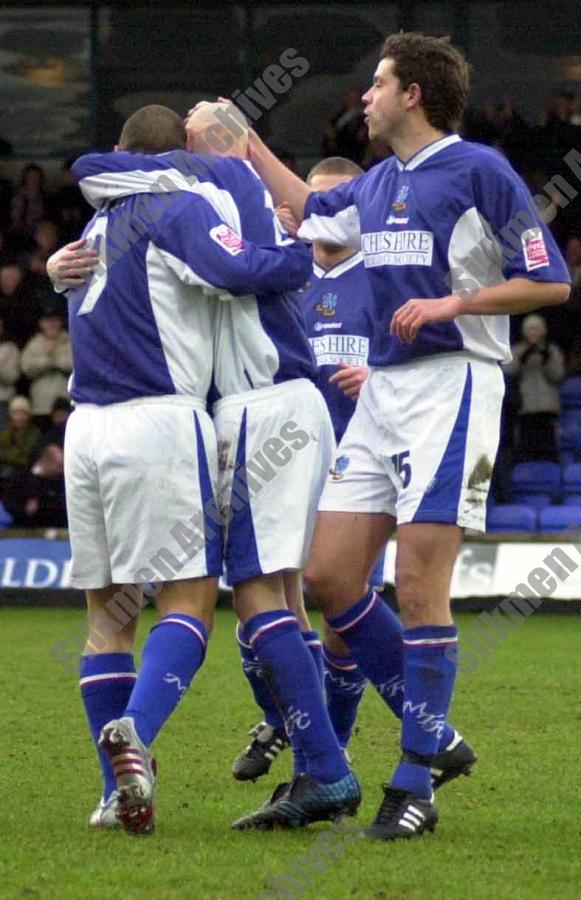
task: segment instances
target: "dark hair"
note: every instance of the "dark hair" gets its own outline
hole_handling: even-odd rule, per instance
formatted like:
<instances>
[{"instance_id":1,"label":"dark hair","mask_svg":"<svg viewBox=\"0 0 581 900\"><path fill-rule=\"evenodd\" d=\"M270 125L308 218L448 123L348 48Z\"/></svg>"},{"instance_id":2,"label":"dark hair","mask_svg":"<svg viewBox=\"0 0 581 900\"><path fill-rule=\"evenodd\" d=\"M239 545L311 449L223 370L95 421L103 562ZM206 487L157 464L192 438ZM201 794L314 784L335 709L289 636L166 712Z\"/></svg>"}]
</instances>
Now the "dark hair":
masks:
<instances>
[{"instance_id":1,"label":"dark hair","mask_svg":"<svg viewBox=\"0 0 581 900\"><path fill-rule=\"evenodd\" d=\"M45 178L45 174L43 169L35 163L31 163L23 167L20 177L20 187L24 186L28 175L32 172L38 173L41 177L41 188L43 187Z\"/></svg>"},{"instance_id":2,"label":"dark hair","mask_svg":"<svg viewBox=\"0 0 581 900\"><path fill-rule=\"evenodd\" d=\"M383 46L381 57L394 60L394 74L399 80L404 91L414 82L420 86L422 94L421 103L428 121L432 126L445 132L453 131L458 128L467 101L470 83L470 67L462 52L452 45L449 37L433 37L416 32L389 35Z\"/></svg>"},{"instance_id":3,"label":"dark hair","mask_svg":"<svg viewBox=\"0 0 581 900\"><path fill-rule=\"evenodd\" d=\"M339 176L350 175L353 177L363 174L363 169L358 165L352 161L343 157L336 156L326 158L322 160L313 167L308 174L307 179L307 184L310 184L312 178L318 175L331 175Z\"/></svg>"},{"instance_id":4,"label":"dark hair","mask_svg":"<svg viewBox=\"0 0 581 900\"><path fill-rule=\"evenodd\" d=\"M183 121L177 113L166 107L159 105L149 105L139 109L128 118L123 126L119 140L119 145L121 149L133 152L150 153L161 153L177 149L184 149L186 145L185 132Z\"/></svg>"}]
</instances>

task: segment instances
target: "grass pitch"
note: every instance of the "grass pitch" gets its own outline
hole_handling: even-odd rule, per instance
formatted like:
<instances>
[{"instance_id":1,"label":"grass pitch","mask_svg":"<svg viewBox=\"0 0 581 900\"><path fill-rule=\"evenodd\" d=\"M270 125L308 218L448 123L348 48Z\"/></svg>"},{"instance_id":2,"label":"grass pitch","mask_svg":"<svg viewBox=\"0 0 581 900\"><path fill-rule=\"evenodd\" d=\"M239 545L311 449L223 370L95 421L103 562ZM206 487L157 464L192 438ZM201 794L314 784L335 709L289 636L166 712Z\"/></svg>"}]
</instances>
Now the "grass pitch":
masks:
<instances>
[{"instance_id":1,"label":"grass pitch","mask_svg":"<svg viewBox=\"0 0 581 900\"><path fill-rule=\"evenodd\" d=\"M581 879L580 824L578 799L581 660L581 622L574 618L531 617L506 639L474 674L461 676L451 718L476 746L481 759L473 776L443 788L439 796L441 822L435 833L415 841L386 846L357 838L352 831L336 834L326 824L291 833L234 833L230 821L262 803L277 782L288 777L291 756L286 751L267 777L254 784L237 784L230 776L231 761L247 741L246 730L259 718L242 677L234 641L232 613L219 611L205 667L155 746L160 768L158 826L155 836L139 839L120 833L93 833L86 822L100 795L100 779L74 677L54 661L51 650L83 616L75 611L0 609L0 898L81 898L251 898L261 897L366 898L373 900L458 900L468 898L579 898ZM367 690L351 750L365 796L358 822L368 823L381 798L379 787L397 758L397 727L374 692ZM141 638L154 618L149 611L141 627ZM461 627L470 627L472 616L459 616Z\"/></svg>"}]
</instances>

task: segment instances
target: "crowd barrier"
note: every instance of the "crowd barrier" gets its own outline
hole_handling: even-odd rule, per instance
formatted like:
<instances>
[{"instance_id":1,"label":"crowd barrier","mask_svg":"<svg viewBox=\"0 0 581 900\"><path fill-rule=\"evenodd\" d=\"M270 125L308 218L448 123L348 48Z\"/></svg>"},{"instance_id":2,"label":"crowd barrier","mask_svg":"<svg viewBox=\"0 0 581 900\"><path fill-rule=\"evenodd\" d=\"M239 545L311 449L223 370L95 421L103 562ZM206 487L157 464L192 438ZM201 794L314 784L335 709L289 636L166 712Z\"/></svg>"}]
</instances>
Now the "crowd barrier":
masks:
<instances>
[{"instance_id":1,"label":"crowd barrier","mask_svg":"<svg viewBox=\"0 0 581 900\"><path fill-rule=\"evenodd\" d=\"M581 613L581 535L568 534L547 536L488 535L484 538L468 538L462 544L453 576L451 593L455 608L475 610L490 608L491 602L515 592L520 596L543 597L543 611ZM46 532L40 535L14 532L0 536L0 606L83 606L83 594L71 587L71 551L66 532ZM393 596L395 549L395 542L390 542L386 556L384 579L388 596ZM228 604L231 590L222 582L220 591L221 603Z\"/></svg>"}]
</instances>

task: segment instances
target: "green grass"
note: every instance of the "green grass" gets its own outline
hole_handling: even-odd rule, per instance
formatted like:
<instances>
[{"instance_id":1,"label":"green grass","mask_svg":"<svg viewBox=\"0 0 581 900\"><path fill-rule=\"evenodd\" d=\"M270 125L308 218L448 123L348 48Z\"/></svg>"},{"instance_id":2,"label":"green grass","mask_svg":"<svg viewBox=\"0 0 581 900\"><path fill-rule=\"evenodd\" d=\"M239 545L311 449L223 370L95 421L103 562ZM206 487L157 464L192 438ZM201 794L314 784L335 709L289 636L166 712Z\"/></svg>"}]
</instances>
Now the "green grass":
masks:
<instances>
[{"instance_id":1,"label":"green grass","mask_svg":"<svg viewBox=\"0 0 581 900\"><path fill-rule=\"evenodd\" d=\"M254 784L236 784L229 775L232 759L246 742L246 729L258 719L241 674L234 642L232 613L219 611L206 666L157 743L156 752L160 765L158 827L155 836L139 840L121 833L91 833L86 818L99 797L100 781L74 677L52 660L51 649L82 616L78 611L1 609L0 614L0 816L0 897L77 898L254 898L266 891L269 877L281 875L286 897L451 900L458 898L578 898L581 869L578 791L581 661L581 623L575 618L533 617L518 628L475 672L460 679L452 718L476 746L481 760L473 777L445 786L440 795L441 822L435 833L417 841L388 845L327 836L329 852L320 850L321 834L330 828L324 825L293 833L234 833L229 829L232 819L259 806L277 781L286 778L290 763L288 751L275 765L270 776ZM379 803L381 785L397 757L397 728L375 694L367 691L351 749L365 795L358 821L368 822ZM459 616L461 626L470 628L471 616ZM287 880L299 871L301 883ZM153 619L148 613L141 634Z\"/></svg>"}]
</instances>

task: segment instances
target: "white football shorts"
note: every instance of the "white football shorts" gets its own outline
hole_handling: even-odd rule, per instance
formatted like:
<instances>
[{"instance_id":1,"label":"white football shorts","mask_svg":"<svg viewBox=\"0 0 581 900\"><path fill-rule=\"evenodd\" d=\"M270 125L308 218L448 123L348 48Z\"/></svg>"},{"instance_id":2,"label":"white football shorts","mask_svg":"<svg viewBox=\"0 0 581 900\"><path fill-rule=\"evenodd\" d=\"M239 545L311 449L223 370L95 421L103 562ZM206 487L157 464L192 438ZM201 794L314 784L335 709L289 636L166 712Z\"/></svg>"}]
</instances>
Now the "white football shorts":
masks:
<instances>
[{"instance_id":1,"label":"white football shorts","mask_svg":"<svg viewBox=\"0 0 581 900\"><path fill-rule=\"evenodd\" d=\"M296 379L276 385L226 397L214 405L214 418L219 450L219 502L227 523L225 530L225 561L229 584L236 584L254 577L287 569L298 570L303 568L308 557L319 499L335 452L333 427L324 399L316 387L307 379Z\"/></svg>"},{"instance_id":2,"label":"white football shorts","mask_svg":"<svg viewBox=\"0 0 581 900\"><path fill-rule=\"evenodd\" d=\"M143 399L105 406L82 404L75 408L67 424L65 444L65 474L69 530L72 549L72 583L79 588L98 588L113 584L136 584L221 575L222 569L222 544L221 525L215 501L217 482L217 446L214 427L202 401L196 398L169 396Z\"/></svg>"},{"instance_id":3,"label":"white football shorts","mask_svg":"<svg viewBox=\"0 0 581 900\"><path fill-rule=\"evenodd\" d=\"M497 362L482 360L465 352L424 358L404 365L373 369L362 389L355 411L341 442L319 506L322 511L386 513L396 518L399 524L415 522L456 524L479 531L485 531L486 501L498 445L504 381L500 366Z\"/></svg>"}]
</instances>

